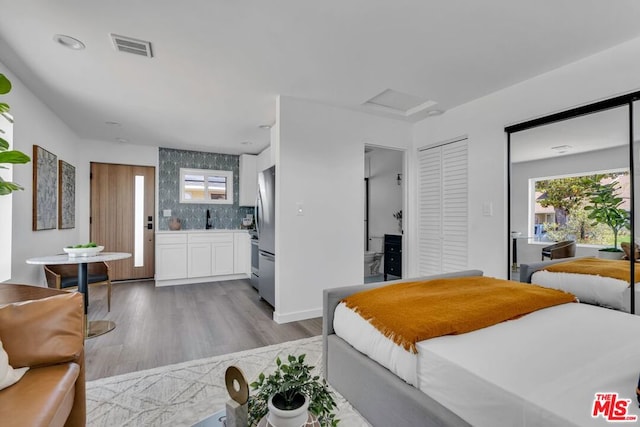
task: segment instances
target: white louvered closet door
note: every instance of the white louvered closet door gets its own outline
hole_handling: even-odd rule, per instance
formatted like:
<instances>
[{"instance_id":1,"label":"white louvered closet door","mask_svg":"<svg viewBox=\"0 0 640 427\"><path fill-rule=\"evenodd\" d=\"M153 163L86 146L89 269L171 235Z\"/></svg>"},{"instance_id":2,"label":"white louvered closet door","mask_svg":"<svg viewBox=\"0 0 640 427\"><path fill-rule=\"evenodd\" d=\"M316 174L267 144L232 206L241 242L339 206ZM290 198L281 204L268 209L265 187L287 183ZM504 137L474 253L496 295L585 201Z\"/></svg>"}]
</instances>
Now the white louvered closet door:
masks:
<instances>
[{"instance_id":1,"label":"white louvered closet door","mask_svg":"<svg viewBox=\"0 0 640 427\"><path fill-rule=\"evenodd\" d=\"M422 150L419 155L419 270L421 275L435 274L467 269L468 223L468 170L467 139L443 145Z\"/></svg>"}]
</instances>

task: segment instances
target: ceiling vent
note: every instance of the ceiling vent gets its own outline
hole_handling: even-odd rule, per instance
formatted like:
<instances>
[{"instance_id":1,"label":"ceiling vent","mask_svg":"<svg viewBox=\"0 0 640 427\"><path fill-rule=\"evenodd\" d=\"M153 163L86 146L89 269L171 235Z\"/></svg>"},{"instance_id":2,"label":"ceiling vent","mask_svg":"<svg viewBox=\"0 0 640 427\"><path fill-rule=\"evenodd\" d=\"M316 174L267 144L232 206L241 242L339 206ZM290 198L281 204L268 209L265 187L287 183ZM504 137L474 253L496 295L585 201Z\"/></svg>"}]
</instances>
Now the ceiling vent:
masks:
<instances>
[{"instance_id":1,"label":"ceiling vent","mask_svg":"<svg viewBox=\"0 0 640 427\"><path fill-rule=\"evenodd\" d=\"M388 89L368 100L363 105L380 110L406 117L411 116L437 104L436 102L413 95L408 94L391 89Z\"/></svg>"},{"instance_id":2,"label":"ceiling vent","mask_svg":"<svg viewBox=\"0 0 640 427\"><path fill-rule=\"evenodd\" d=\"M147 41L132 38L114 34L110 34L116 49L121 52L130 53L151 58L153 56L152 52L151 43Z\"/></svg>"}]
</instances>

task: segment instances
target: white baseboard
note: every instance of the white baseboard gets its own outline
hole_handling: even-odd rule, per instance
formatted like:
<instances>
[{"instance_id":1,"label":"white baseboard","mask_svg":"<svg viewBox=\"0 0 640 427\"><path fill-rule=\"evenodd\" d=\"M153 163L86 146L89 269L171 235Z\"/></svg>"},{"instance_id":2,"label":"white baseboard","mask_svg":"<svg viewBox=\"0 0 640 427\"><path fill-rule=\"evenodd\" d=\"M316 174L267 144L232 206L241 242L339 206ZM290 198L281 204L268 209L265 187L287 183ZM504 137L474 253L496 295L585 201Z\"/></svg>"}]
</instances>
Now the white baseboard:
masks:
<instances>
[{"instance_id":1,"label":"white baseboard","mask_svg":"<svg viewBox=\"0 0 640 427\"><path fill-rule=\"evenodd\" d=\"M189 278L171 279L161 280L155 279L155 283L156 287L192 284L210 282L214 282L226 280L248 279L251 277L246 274L232 274L234 275L214 276L203 277L193 278Z\"/></svg>"},{"instance_id":2,"label":"white baseboard","mask_svg":"<svg viewBox=\"0 0 640 427\"><path fill-rule=\"evenodd\" d=\"M322 316L322 308L315 309L309 310L287 313L279 313L275 310L273 314L273 319L276 323L280 324L303 320L320 317Z\"/></svg>"}]
</instances>

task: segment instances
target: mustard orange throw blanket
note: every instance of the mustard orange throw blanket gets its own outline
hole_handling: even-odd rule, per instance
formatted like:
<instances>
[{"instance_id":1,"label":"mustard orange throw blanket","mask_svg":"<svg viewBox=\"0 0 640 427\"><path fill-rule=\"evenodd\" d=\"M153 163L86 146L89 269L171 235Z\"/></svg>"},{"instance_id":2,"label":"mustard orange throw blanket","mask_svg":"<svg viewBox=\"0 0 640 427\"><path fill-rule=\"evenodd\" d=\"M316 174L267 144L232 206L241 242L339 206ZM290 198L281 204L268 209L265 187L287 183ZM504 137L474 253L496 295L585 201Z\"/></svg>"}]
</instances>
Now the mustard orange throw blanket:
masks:
<instances>
[{"instance_id":1,"label":"mustard orange throw blanket","mask_svg":"<svg viewBox=\"0 0 640 427\"><path fill-rule=\"evenodd\" d=\"M384 335L408 351L417 354L416 343L426 339L446 335L466 333L525 315L540 309L575 301L575 296L562 291L516 282L481 276L453 278L395 284L357 293L342 300L346 305L370 323Z\"/></svg>"},{"instance_id":2,"label":"mustard orange throw blanket","mask_svg":"<svg viewBox=\"0 0 640 427\"><path fill-rule=\"evenodd\" d=\"M611 260L596 258L582 258L574 260L555 264L547 266L541 269L550 272L557 272L594 275L612 278L630 282L630 262L627 260ZM636 262L635 269L635 276L636 280L640 280L640 266Z\"/></svg>"}]
</instances>

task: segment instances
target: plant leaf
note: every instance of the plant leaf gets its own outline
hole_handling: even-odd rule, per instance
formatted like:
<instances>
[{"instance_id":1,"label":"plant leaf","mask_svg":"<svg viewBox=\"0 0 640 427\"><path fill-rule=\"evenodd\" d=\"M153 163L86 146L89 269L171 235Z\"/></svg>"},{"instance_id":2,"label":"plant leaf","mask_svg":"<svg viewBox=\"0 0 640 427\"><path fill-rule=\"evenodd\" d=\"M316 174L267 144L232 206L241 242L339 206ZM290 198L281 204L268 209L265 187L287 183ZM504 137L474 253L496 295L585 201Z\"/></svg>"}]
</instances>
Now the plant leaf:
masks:
<instances>
[{"instance_id":1,"label":"plant leaf","mask_svg":"<svg viewBox=\"0 0 640 427\"><path fill-rule=\"evenodd\" d=\"M9 93L12 87L11 83L8 79L7 77L2 74L0 74L0 95L3 95Z\"/></svg>"},{"instance_id":2,"label":"plant leaf","mask_svg":"<svg viewBox=\"0 0 640 427\"><path fill-rule=\"evenodd\" d=\"M29 156L19 151L15 150L11 150L9 151L4 151L0 152L0 163L4 163L21 164L28 163L30 160Z\"/></svg>"},{"instance_id":3,"label":"plant leaf","mask_svg":"<svg viewBox=\"0 0 640 427\"><path fill-rule=\"evenodd\" d=\"M23 187L19 186L19 185L12 182L9 182L4 181L0 182L0 195L7 195L14 191L21 190L23 190Z\"/></svg>"},{"instance_id":4,"label":"plant leaf","mask_svg":"<svg viewBox=\"0 0 640 427\"><path fill-rule=\"evenodd\" d=\"M9 112L10 108L8 104L4 103L0 103L0 113L2 113Z\"/></svg>"},{"instance_id":5,"label":"plant leaf","mask_svg":"<svg viewBox=\"0 0 640 427\"><path fill-rule=\"evenodd\" d=\"M9 142L4 139L0 137L0 151L8 150L9 148Z\"/></svg>"}]
</instances>

